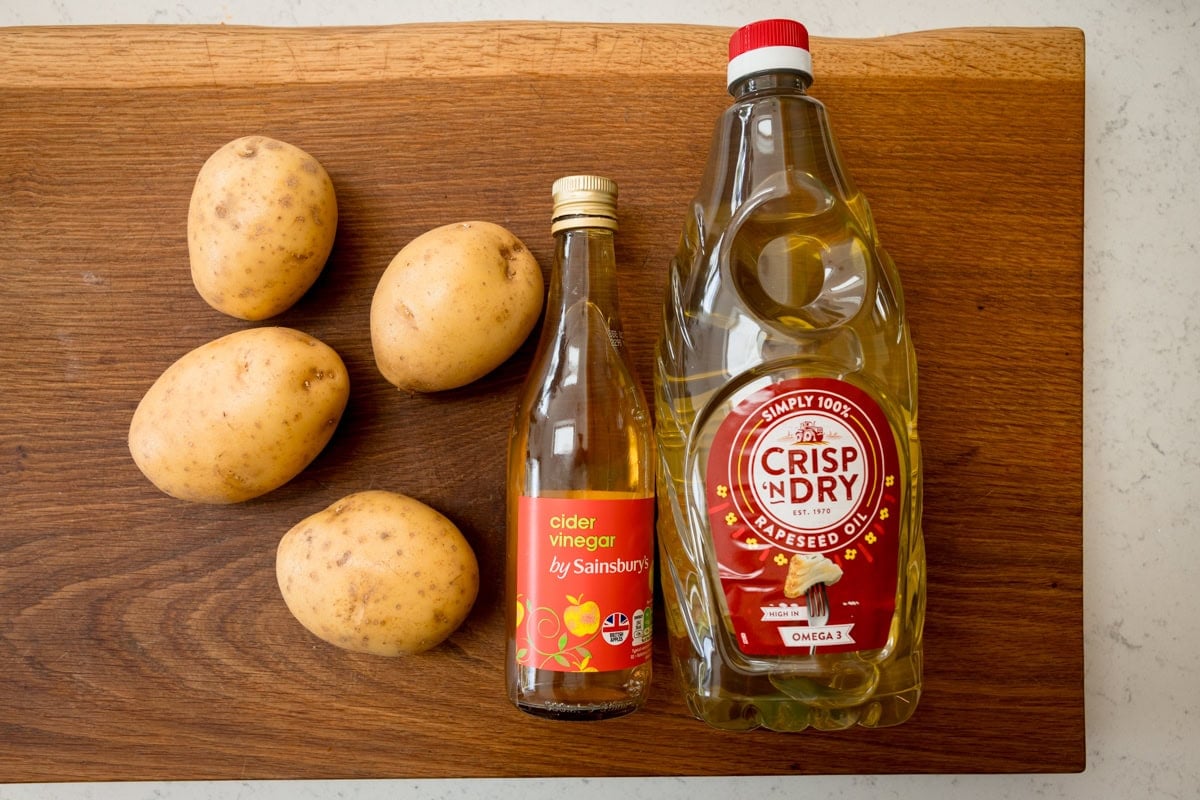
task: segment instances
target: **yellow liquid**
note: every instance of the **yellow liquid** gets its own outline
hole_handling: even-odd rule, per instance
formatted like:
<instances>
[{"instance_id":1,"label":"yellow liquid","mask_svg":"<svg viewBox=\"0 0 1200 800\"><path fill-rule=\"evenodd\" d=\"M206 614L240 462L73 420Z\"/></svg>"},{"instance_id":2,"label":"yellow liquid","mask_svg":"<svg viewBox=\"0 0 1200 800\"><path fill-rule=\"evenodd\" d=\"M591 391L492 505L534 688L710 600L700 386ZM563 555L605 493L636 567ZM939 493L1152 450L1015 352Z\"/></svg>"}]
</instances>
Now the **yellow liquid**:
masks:
<instances>
[{"instance_id":1,"label":"yellow liquid","mask_svg":"<svg viewBox=\"0 0 1200 800\"><path fill-rule=\"evenodd\" d=\"M897 271L878 241L867 203L840 170L820 104L803 95L774 102L746 102L726 113L724 145L733 159L752 151L739 170L709 170L686 227L670 275L655 378L660 566L672 656L691 713L718 728L792 730L894 725L910 718L921 690L921 637L925 605L925 554L920 528L920 451L916 431L916 363L905 323ZM906 483L902 482L897 590L888 641L882 650L771 657L747 657L738 647L716 567L706 505L705 476L713 437L722 420L749 395L778 381L808 377L834 378L853 383L875 398L889 420ZM803 147L782 148L782 141L798 141L809 148L807 170L788 161ZM760 142L764 129L772 141Z\"/></svg>"},{"instance_id":2,"label":"yellow liquid","mask_svg":"<svg viewBox=\"0 0 1200 800\"><path fill-rule=\"evenodd\" d=\"M619 716L637 710L646 700L652 673L650 662L629 669L598 672L565 672L520 665L515 658L517 548L518 498L523 495L550 498L601 499L637 499L654 497L654 444L649 410L623 347L617 309L611 232L582 229L559 235L555 282L543 337L518 410L509 449L507 571L508 689L509 699L526 713L549 718L588 720ZM590 265L582 287L575 271L583 264Z\"/></svg>"},{"instance_id":3,"label":"yellow liquid","mask_svg":"<svg viewBox=\"0 0 1200 800\"><path fill-rule=\"evenodd\" d=\"M646 663L630 669L599 672L568 672L537 668L516 664L509 680L510 699L522 710L533 715L554 719L594 720L620 716L636 710L645 702L652 674L651 663ZM650 496L646 492L577 490L556 492L548 491L541 493L542 497L597 500L638 499ZM511 536L508 542L508 564L516 564L516 536ZM516 630L515 603L508 603L508 631ZM509 530L516 530L515 510L510 509ZM510 572L509 580L515 585L515 576ZM510 636L510 649L514 640Z\"/></svg>"}]
</instances>

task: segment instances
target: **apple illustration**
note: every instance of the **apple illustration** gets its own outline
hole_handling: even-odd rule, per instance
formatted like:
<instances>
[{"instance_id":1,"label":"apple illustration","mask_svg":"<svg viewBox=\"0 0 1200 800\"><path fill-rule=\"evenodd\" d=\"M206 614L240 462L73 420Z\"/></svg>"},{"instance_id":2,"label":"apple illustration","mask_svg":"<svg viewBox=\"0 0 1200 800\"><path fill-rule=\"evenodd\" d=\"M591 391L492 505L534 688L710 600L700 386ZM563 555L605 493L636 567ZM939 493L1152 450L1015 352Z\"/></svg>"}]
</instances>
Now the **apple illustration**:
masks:
<instances>
[{"instance_id":1,"label":"apple illustration","mask_svg":"<svg viewBox=\"0 0 1200 800\"><path fill-rule=\"evenodd\" d=\"M563 616L564 624L570 633L580 637L589 636L595 633L600 625L600 608L594 601L583 601L581 597L566 596L570 604L564 611Z\"/></svg>"}]
</instances>

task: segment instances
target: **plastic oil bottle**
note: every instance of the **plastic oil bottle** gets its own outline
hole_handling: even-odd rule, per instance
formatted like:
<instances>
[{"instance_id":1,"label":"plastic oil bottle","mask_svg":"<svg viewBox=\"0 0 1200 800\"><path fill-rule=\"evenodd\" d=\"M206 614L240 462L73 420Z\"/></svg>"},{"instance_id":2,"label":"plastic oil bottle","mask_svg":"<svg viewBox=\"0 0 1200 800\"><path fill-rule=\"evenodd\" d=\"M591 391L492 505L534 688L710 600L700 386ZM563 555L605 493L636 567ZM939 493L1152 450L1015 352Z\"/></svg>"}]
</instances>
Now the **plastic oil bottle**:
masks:
<instances>
[{"instance_id":1,"label":"plastic oil bottle","mask_svg":"<svg viewBox=\"0 0 1200 800\"><path fill-rule=\"evenodd\" d=\"M547 313L537 351L520 400L511 435L508 459L508 624L507 685L510 700L525 713L557 719L599 720L632 712L644 704L651 678L655 481L654 442L649 408L632 370L618 313L615 250L617 185L607 177L584 175L561 178L552 187L555 248Z\"/></svg>"},{"instance_id":2,"label":"plastic oil bottle","mask_svg":"<svg viewBox=\"0 0 1200 800\"><path fill-rule=\"evenodd\" d=\"M792 20L766 20L740 28L731 38L728 86L734 101L717 122L709 160L670 269L655 376L660 560L672 656L691 712L717 728L832 729L901 724L914 712L921 690L921 640L925 602L925 559L921 527L921 461L917 433L916 370L897 270L880 243L868 206L839 161L824 106L806 93L813 76L806 28Z\"/></svg>"}]
</instances>

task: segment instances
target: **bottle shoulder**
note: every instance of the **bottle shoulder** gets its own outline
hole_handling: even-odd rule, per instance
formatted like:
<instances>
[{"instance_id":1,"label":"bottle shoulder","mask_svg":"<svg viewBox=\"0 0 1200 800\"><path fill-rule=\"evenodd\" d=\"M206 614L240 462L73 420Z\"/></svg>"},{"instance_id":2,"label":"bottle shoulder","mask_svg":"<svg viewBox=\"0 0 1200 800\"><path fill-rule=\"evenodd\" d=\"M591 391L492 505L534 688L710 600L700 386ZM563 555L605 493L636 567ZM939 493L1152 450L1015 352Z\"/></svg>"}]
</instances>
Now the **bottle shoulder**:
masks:
<instances>
[{"instance_id":1,"label":"bottle shoulder","mask_svg":"<svg viewBox=\"0 0 1200 800\"><path fill-rule=\"evenodd\" d=\"M668 385L680 375L692 386L715 385L773 364L833 375L852 375L898 399L901 406L915 408L915 365L905 320L899 276L880 239L868 201L845 172L822 103L801 92L764 91L743 94L722 115L704 178L695 196L669 275L658 378Z\"/></svg>"},{"instance_id":2,"label":"bottle shoulder","mask_svg":"<svg viewBox=\"0 0 1200 800\"><path fill-rule=\"evenodd\" d=\"M647 405L626 350L623 332L618 320L606 314L604 309L584 299L567 307L552 327L544 332L524 388L525 402L539 415L552 419L566 412L566 407L578 406L594 409L597 399L605 398L605 405L623 404L635 413L645 411Z\"/></svg>"}]
</instances>

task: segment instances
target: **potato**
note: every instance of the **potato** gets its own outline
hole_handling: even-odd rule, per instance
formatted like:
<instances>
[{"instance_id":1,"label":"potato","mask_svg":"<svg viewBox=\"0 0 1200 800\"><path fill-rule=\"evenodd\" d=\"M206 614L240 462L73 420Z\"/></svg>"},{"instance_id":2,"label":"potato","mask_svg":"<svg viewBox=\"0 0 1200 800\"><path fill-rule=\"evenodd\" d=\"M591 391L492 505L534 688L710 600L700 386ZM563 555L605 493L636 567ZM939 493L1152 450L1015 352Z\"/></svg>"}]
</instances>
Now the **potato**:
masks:
<instances>
[{"instance_id":1,"label":"potato","mask_svg":"<svg viewBox=\"0 0 1200 800\"><path fill-rule=\"evenodd\" d=\"M291 307L312 285L322 271L334 243L338 214L333 183L319 161L297 147L265 136L248 136L232 141L214 152L199 171L191 198L188 217L188 241L192 280L199 294L212 307L228 315L246 320L262 320L276 315Z\"/></svg>"},{"instance_id":2,"label":"potato","mask_svg":"<svg viewBox=\"0 0 1200 800\"><path fill-rule=\"evenodd\" d=\"M163 492L180 499L208 503L235 503L254 498L285 484L303 470L328 443L347 404L349 389L348 373L339 355L324 343L300 331L281 327L262 327L235 332L194 349L167 368L144 395L131 420L128 442L134 461L146 477Z\"/></svg>"},{"instance_id":3,"label":"potato","mask_svg":"<svg viewBox=\"0 0 1200 800\"><path fill-rule=\"evenodd\" d=\"M475 553L456 526L436 510L410 497L389 491L371 490L352 494L300 522L282 537L276 552L276 577L284 601L297 620L319 638L347 650L385 656L409 655L427 650L442 642L463 623L478 594L479 574Z\"/></svg>"},{"instance_id":4,"label":"potato","mask_svg":"<svg viewBox=\"0 0 1200 800\"><path fill-rule=\"evenodd\" d=\"M396 255L379 280L372 302L370 318L371 337L377 368L390 383L405 391L432 392L461 387L489 373L514 354L535 326L542 308L544 285L539 264L520 240L503 227L487 222L474 221L442 226L416 237Z\"/></svg>"}]
</instances>

